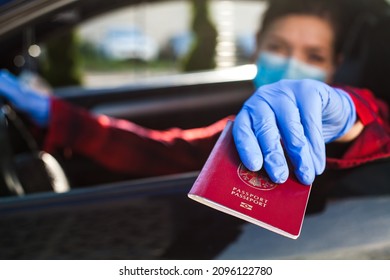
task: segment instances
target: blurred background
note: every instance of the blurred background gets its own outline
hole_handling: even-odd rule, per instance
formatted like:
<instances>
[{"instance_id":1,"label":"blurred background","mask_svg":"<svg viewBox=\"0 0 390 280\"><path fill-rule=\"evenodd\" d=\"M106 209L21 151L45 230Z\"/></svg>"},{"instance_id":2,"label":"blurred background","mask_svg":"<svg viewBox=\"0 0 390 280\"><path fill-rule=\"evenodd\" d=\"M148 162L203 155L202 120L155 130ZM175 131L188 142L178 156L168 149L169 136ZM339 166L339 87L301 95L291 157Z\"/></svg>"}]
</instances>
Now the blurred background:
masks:
<instances>
[{"instance_id":1,"label":"blurred background","mask_svg":"<svg viewBox=\"0 0 390 280\"><path fill-rule=\"evenodd\" d=\"M57 33L49 38L36 42L37 30L33 27L24 34L26 53L15 56L13 63L16 68L36 70L54 87L81 85L86 87L117 86L147 77L169 74L224 68L251 63L255 44L255 36L262 14L267 4L263 1L194 0L184 1L127 1L137 2L127 6L122 4L116 10L111 7L106 13L96 12L97 16L90 17L87 21L79 20L85 17L76 11L69 10L57 16L56 22L73 22L74 28L64 33Z\"/></svg>"},{"instance_id":2,"label":"blurred background","mask_svg":"<svg viewBox=\"0 0 390 280\"><path fill-rule=\"evenodd\" d=\"M120 76L131 74L132 78L161 74L187 72L217 68L224 68L252 62L252 56L255 46L255 34L259 26L259 21L266 5L263 1L165 1L153 4L146 3L112 12L89 21L81 25L76 29L80 42L80 50L83 54L83 81L86 86L110 83L120 83ZM211 48L215 47L214 62L206 62L202 65L192 65L190 55L196 45L194 33L198 27L194 17L201 17L199 21L210 24L206 30L198 30L207 37L201 39L207 41ZM111 79L113 75L118 75L116 80ZM211 33L208 38L207 32Z\"/></svg>"}]
</instances>

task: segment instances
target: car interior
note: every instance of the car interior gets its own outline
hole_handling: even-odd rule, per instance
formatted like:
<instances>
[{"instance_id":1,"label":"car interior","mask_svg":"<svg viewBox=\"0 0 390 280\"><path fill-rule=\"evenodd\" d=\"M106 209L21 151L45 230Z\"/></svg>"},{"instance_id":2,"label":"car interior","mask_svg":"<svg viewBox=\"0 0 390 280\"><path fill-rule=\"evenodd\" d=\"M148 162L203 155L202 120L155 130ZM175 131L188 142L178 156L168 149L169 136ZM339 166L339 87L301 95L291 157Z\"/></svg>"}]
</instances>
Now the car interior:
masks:
<instances>
[{"instance_id":1,"label":"car interior","mask_svg":"<svg viewBox=\"0 0 390 280\"><path fill-rule=\"evenodd\" d=\"M1 240L1 259L77 258L82 259L123 259L190 258L194 256L191 248L198 250L201 243L204 248L197 253L197 258L210 259L237 235L240 222L200 206L185 197L199 171L153 178L132 178L125 174L112 173L83 156L60 154L51 155L56 161L45 162L39 147L39 137L32 137L31 123L5 101L0 115L2 148L1 165L2 175L0 212ZM54 95L95 112L130 120L150 128L163 129L175 126L186 128L203 126L237 112L245 99L249 97L253 90L251 79L253 68L244 66L237 69L184 74L153 78L128 85L111 88L87 88L77 87L55 88ZM57 7L46 7L47 14L38 17L27 25L17 22L12 33L2 28L0 37L8 44L0 44L1 53L0 58L1 66L16 74L21 70L15 67L13 58L31 42L38 42L69 28L83 20L107 10L149 1L99 1L98 5L93 1L56 1ZM9 17L0 16L1 26L6 26L18 15L41 13L43 1L35 1L38 6L28 5L16 11ZM198 234L190 229L201 226L205 223L209 225L204 234ZM58 192L53 184L65 175L65 179L59 184L62 191ZM231 229L221 239L218 233L227 228ZM188 246L188 237L195 241ZM66 18L67 13L77 15ZM208 245L210 240L214 240L212 247ZM183 244L188 249L183 251Z\"/></svg>"},{"instance_id":2,"label":"car interior","mask_svg":"<svg viewBox=\"0 0 390 280\"><path fill-rule=\"evenodd\" d=\"M150 178L133 178L128 175L111 172L91 160L80 155L70 155L65 151L52 155L46 155L39 150L41 131L35 131L25 116L13 110L6 101L2 100L0 115L0 165L2 174L0 188L0 259L189 259L193 258L204 259L214 258L227 244L238 237L243 222L197 204L187 199L186 195L198 175L198 171ZM86 88L78 86L54 88L54 95L96 113L126 119L149 128L162 129L173 127L190 128L208 125L226 116L236 114L244 102L253 92L253 65L242 65L231 69L215 70L151 78L123 86L102 88ZM106 1L98 0L73 0L51 1L22 1L13 1L0 9L0 66L16 74L20 74L20 68L15 67L14 58L31 43L43 41L84 21L107 11L131 5L151 4L164 1L140 0ZM390 8L383 9L381 1L360 1L371 8L357 19L348 35L350 44L345 46L343 62L336 76L336 83L347 83L352 86L368 87L389 104L389 88L387 75L390 71ZM389 159L351 170L340 183L339 192L332 195L337 198L353 196L387 195ZM375 178L375 186L369 189L362 187L362 178L368 175ZM313 201L313 212L323 211L325 201ZM30 70L35 70L32 63Z\"/></svg>"}]
</instances>

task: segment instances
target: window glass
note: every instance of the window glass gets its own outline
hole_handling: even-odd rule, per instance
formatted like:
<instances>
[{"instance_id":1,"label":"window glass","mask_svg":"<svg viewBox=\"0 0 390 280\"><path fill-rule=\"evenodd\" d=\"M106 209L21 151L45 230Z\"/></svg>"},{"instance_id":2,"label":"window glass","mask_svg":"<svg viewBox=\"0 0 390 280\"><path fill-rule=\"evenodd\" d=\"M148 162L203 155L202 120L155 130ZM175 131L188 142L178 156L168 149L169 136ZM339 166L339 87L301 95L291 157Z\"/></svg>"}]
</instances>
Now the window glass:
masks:
<instances>
[{"instance_id":1,"label":"window glass","mask_svg":"<svg viewBox=\"0 0 390 280\"><path fill-rule=\"evenodd\" d=\"M80 81L83 86L96 88L125 85L138 80L157 76L181 73L186 70L183 66L194 42L192 27L193 10L191 6L191 1L163 1L159 3L143 3L115 10L93 18L79 25L76 30L77 34L77 44L80 61ZM255 36L265 4L260 1L227 1L216 0L210 1L209 10L210 19L216 29L215 68L222 68L251 63L255 44Z\"/></svg>"},{"instance_id":2,"label":"window glass","mask_svg":"<svg viewBox=\"0 0 390 280\"><path fill-rule=\"evenodd\" d=\"M189 22L190 7L187 1L169 1L164 3L135 5L115 11L93 19L79 26L78 31L82 40L81 45L84 59L83 70L84 77L83 81L86 86L100 86L116 85L122 83L127 83L141 78L176 73L180 71L180 59L184 56L190 45Z\"/></svg>"}]
</instances>

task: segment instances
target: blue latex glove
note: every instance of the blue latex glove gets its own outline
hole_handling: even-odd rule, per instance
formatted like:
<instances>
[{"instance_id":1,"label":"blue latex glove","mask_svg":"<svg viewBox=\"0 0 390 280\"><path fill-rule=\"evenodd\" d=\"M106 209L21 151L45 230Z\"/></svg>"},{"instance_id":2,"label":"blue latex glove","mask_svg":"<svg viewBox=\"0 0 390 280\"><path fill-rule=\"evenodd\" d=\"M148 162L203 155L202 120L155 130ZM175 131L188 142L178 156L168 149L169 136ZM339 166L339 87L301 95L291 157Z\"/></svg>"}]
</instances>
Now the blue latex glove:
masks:
<instances>
[{"instance_id":1,"label":"blue latex glove","mask_svg":"<svg viewBox=\"0 0 390 280\"><path fill-rule=\"evenodd\" d=\"M237 116L233 128L233 135L238 152L243 163L249 170L258 171L264 166L272 181L282 183L287 180L289 171L284 153L283 146L293 166L298 180L308 185L314 181L315 175L319 175L324 171L326 158L325 151L325 144L342 136L352 127L356 120L356 112L354 104L348 94L340 89L333 88L320 81L307 80L282 80L276 83L263 86L258 89L253 96L248 99Z\"/></svg>"},{"instance_id":2,"label":"blue latex glove","mask_svg":"<svg viewBox=\"0 0 390 280\"><path fill-rule=\"evenodd\" d=\"M50 100L49 96L43 95L24 85L14 76L7 71L1 69L0 74L0 95L6 98L14 107L14 108L27 114L34 122L43 127L47 125L49 120L50 106Z\"/></svg>"}]
</instances>

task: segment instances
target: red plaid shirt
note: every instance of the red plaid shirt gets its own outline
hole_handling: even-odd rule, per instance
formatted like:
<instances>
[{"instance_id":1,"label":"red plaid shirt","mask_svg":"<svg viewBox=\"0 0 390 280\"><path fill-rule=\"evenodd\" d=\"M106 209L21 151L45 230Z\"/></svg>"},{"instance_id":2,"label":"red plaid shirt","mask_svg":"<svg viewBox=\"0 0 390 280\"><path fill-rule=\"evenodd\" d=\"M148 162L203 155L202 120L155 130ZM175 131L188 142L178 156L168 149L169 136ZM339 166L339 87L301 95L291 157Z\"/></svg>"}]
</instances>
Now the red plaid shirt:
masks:
<instances>
[{"instance_id":1,"label":"red plaid shirt","mask_svg":"<svg viewBox=\"0 0 390 280\"><path fill-rule=\"evenodd\" d=\"M52 152L58 149L71 149L74 153L78 153L93 159L102 165L114 171L127 173L139 177L162 175L197 170L201 169L227 120L235 117L228 117L206 127L184 130L177 128L161 131L153 130L142 127L128 121L115 119L105 116L94 116L84 109L75 107L63 101L53 98L52 103L51 119L44 145L45 151ZM340 169L354 167L371 161L390 157L390 142L388 109L386 105L375 99L369 90L350 88L344 88L349 93L355 104L358 116L365 127L360 136L354 140L341 158L327 158L327 167Z\"/></svg>"}]
</instances>

